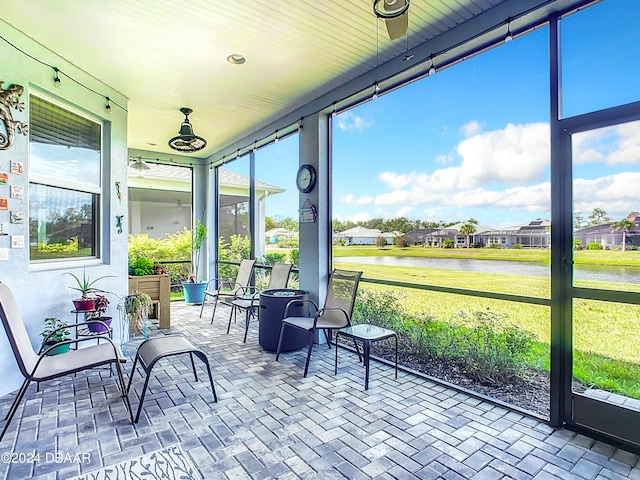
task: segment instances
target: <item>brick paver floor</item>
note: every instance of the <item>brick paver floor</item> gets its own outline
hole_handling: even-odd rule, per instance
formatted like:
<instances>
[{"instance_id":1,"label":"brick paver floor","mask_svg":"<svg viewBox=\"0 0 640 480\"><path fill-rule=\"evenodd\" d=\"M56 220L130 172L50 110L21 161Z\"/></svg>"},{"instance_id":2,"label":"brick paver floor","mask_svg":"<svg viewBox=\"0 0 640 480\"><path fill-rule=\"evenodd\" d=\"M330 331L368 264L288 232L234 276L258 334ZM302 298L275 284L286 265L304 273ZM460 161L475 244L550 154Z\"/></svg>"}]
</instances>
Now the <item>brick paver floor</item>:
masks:
<instances>
[{"instance_id":1,"label":"brick paver floor","mask_svg":"<svg viewBox=\"0 0 640 480\"><path fill-rule=\"evenodd\" d=\"M244 329L239 321L226 335L228 310L221 308L212 326L207 318L198 319L199 307L172 303L172 326L169 332L151 328L151 334L182 333L209 356L220 403L215 404L203 370L199 383L194 381L188 356L164 360L155 366L139 424L132 427L115 382L108 369L99 369L47 383L38 393L32 384L0 448L0 479L64 479L179 443L205 479L446 479L640 479L639 456L567 430L555 430L537 420L402 372L394 379L392 367L373 362L369 391L363 389L364 372L354 353L341 353L338 375L333 374L333 351L322 346L315 349L307 379L302 377L306 350L283 354L278 363L258 345L258 329L253 322L246 345L242 341ZM41 461L7 463L10 454L39 453ZM136 373L130 399L136 410L143 379ZM73 460L76 454L87 454L91 461L46 462L47 457ZM0 412L4 417L14 397L14 393L0 399ZM128 354L133 356L139 339L132 342ZM129 375L132 361L125 370Z\"/></svg>"}]
</instances>

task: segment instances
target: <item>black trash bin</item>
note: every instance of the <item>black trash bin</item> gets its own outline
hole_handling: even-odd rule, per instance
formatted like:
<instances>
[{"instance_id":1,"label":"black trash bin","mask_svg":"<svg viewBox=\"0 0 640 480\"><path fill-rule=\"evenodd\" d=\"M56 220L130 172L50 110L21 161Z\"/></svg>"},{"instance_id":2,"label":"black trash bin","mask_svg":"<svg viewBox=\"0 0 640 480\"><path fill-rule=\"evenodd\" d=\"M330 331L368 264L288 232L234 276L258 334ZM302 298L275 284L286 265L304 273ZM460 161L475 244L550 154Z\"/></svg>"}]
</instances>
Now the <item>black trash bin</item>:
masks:
<instances>
[{"instance_id":1,"label":"black trash bin","mask_svg":"<svg viewBox=\"0 0 640 480\"><path fill-rule=\"evenodd\" d=\"M289 289L271 289L262 291L260 295L259 322L259 345L267 351L276 352L285 308L290 301L297 300L308 300L309 292L303 290ZM307 345L309 337L306 331L294 328L285 328L280 352L286 352L298 350ZM306 316L308 312L308 303L292 304L289 309L288 316Z\"/></svg>"}]
</instances>

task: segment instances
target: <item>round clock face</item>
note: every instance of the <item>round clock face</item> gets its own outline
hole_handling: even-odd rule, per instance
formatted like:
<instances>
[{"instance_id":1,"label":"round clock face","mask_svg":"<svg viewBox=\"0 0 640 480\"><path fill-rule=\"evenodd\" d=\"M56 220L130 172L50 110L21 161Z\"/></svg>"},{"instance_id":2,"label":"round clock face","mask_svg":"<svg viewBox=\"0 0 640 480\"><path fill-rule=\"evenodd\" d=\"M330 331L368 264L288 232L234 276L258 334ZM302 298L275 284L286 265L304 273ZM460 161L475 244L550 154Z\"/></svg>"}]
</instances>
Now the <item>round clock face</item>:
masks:
<instances>
[{"instance_id":1,"label":"round clock face","mask_svg":"<svg viewBox=\"0 0 640 480\"><path fill-rule=\"evenodd\" d=\"M311 191L315 187L316 179L316 172L313 166L309 165L302 165L299 169L297 174L296 181L297 187L301 193L307 193Z\"/></svg>"}]
</instances>

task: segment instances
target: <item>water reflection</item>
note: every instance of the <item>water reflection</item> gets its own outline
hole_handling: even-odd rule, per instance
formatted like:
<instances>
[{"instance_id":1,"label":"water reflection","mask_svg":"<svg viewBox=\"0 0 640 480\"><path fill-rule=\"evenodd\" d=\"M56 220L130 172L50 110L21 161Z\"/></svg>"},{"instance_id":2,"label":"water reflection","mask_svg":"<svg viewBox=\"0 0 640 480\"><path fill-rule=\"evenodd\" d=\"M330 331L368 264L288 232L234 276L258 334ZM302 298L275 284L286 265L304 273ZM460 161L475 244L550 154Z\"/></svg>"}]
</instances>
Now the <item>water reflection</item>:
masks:
<instances>
[{"instance_id":1,"label":"water reflection","mask_svg":"<svg viewBox=\"0 0 640 480\"><path fill-rule=\"evenodd\" d=\"M550 276L550 265L540 265L540 263L512 261L461 259L379 256L381 257L351 256L334 258L334 262L344 262L393 266L404 266L426 268L432 268L473 272L499 273L515 275L536 276ZM574 277L577 280L587 280L605 282L628 283L640 283L640 267L592 265L576 265Z\"/></svg>"}]
</instances>

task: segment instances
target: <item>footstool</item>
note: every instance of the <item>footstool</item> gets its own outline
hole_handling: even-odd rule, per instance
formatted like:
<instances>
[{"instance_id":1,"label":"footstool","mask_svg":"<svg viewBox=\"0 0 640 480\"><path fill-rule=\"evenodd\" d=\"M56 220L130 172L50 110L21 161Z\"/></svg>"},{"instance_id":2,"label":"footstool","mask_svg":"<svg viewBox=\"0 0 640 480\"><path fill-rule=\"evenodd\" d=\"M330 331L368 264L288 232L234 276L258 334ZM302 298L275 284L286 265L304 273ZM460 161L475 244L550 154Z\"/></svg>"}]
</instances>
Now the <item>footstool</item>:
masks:
<instances>
[{"instance_id":1,"label":"footstool","mask_svg":"<svg viewBox=\"0 0 640 480\"><path fill-rule=\"evenodd\" d=\"M151 371L155 364L162 359L171 356L185 354L189 353L195 378L198 382L198 377L196 371L193 356L193 354L205 363L210 382L215 402L217 402L217 398L208 359L205 353L193 345L189 340L182 336L176 335L164 335L143 341L138 348L127 388L128 395L131 385L138 361L145 372L146 376L140 399L138 410L135 419L135 423L138 422L146 392L150 377Z\"/></svg>"}]
</instances>

